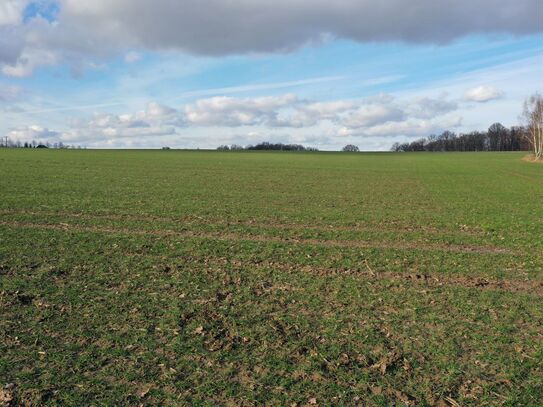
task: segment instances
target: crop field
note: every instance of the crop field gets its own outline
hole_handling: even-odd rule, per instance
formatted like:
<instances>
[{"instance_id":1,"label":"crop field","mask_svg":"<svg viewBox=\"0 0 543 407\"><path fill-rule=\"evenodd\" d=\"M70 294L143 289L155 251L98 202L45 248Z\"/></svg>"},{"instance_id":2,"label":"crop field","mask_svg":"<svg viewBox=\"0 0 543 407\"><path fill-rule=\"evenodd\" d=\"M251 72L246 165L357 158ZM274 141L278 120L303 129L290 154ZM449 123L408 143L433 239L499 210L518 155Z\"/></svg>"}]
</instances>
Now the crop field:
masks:
<instances>
[{"instance_id":1,"label":"crop field","mask_svg":"<svg viewBox=\"0 0 543 407\"><path fill-rule=\"evenodd\" d=\"M112 151L3 149L0 158L0 406L83 405L105 406L252 405L475 406L490 405L543 406L543 166L522 160L524 153L292 153L177 151Z\"/></svg>"}]
</instances>

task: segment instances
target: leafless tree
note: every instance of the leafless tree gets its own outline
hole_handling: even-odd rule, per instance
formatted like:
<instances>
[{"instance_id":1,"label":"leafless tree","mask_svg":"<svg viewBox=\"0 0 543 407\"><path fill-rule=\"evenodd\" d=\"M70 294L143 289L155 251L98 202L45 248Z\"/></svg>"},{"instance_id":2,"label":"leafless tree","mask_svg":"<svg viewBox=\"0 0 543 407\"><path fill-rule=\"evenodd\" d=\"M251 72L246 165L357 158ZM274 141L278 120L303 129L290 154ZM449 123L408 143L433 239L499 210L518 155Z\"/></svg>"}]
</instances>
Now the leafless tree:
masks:
<instances>
[{"instance_id":1,"label":"leafless tree","mask_svg":"<svg viewBox=\"0 0 543 407\"><path fill-rule=\"evenodd\" d=\"M524 104L523 118L525 122L527 132L527 136L531 145L532 145L536 159L540 159L543 158L543 97L537 93L527 99Z\"/></svg>"}]
</instances>

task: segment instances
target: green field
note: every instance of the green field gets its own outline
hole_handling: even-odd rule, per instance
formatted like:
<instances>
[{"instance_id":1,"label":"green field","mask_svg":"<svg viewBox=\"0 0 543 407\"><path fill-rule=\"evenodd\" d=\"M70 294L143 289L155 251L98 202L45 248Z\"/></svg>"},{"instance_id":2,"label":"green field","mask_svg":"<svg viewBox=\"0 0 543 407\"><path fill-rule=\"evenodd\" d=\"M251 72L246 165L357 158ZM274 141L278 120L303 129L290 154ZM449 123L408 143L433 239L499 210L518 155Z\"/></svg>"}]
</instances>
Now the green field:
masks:
<instances>
[{"instance_id":1,"label":"green field","mask_svg":"<svg viewBox=\"0 0 543 407\"><path fill-rule=\"evenodd\" d=\"M522 161L523 153L378 154L161 151L5 150L0 150L0 387L9 384L0 394L14 405L304 405L473 405L543 406L543 166Z\"/></svg>"}]
</instances>

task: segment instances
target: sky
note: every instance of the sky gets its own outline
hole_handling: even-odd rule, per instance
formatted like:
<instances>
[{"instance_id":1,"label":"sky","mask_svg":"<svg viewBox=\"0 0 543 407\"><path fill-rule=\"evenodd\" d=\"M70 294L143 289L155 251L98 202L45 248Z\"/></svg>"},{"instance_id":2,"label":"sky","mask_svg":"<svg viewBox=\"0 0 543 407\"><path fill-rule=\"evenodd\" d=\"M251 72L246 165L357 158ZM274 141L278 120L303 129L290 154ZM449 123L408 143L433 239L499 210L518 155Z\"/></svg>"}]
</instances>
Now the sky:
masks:
<instances>
[{"instance_id":1,"label":"sky","mask_svg":"<svg viewBox=\"0 0 543 407\"><path fill-rule=\"evenodd\" d=\"M459 133L485 129L497 121L506 126L518 125L524 99L536 91L543 92L543 2L539 0L332 0L91 0L0 0L0 134L14 141L48 141L97 148L213 148L225 144L249 145L264 141L302 144L324 150L336 150L349 143L368 151L389 150L393 143L408 141L449 130Z\"/></svg>"}]
</instances>

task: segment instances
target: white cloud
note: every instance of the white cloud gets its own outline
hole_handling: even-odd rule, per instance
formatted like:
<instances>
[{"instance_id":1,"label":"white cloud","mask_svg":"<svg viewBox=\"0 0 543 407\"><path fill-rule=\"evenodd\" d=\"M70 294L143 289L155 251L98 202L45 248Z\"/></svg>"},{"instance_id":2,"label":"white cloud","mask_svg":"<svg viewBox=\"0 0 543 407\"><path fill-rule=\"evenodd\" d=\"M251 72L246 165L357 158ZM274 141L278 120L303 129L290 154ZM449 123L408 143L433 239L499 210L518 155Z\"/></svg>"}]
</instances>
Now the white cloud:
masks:
<instances>
[{"instance_id":1,"label":"white cloud","mask_svg":"<svg viewBox=\"0 0 543 407\"><path fill-rule=\"evenodd\" d=\"M397 99L390 95L383 94L366 99L359 108L348 114L342 122L343 127L342 134L360 134L377 135L414 133L405 129L425 129L432 120L451 112L455 111L458 107L457 103L447 99L446 94L438 98L422 97L416 97L412 99Z\"/></svg>"},{"instance_id":2,"label":"white cloud","mask_svg":"<svg viewBox=\"0 0 543 407\"><path fill-rule=\"evenodd\" d=\"M482 103L501 98L503 96L503 92L492 86L481 85L468 90L465 94L464 97L466 101L469 101Z\"/></svg>"},{"instance_id":3,"label":"white cloud","mask_svg":"<svg viewBox=\"0 0 543 407\"><path fill-rule=\"evenodd\" d=\"M89 141L93 142L100 141L102 142L122 138L134 138L143 140L149 137L171 135L176 133L175 127L151 126L137 126L133 127L125 126L111 126L97 129L97 130L90 127L70 130L61 134L60 139L66 142L82 142Z\"/></svg>"},{"instance_id":4,"label":"white cloud","mask_svg":"<svg viewBox=\"0 0 543 407\"><path fill-rule=\"evenodd\" d=\"M299 103L296 107L294 113L282 115L277 115L276 119L270 122L270 125L277 127L289 127L298 128L314 126L324 120L328 120L334 122L338 120L343 113L356 109L357 103L352 101L337 100L339 101L325 102L309 102Z\"/></svg>"},{"instance_id":5,"label":"white cloud","mask_svg":"<svg viewBox=\"0 0 543 407\"><path fill-rule=\"evenodd\" d=\"M401 109L395 106L389 105L370 104L361 107L349 115L345 123L347 127L354 128L368 127L377 125L383 123L394 121L402 121L405 117L405 112Z\"/></svg>"},{"instance_id":6,"label":"white cloud","mask_svg":"<svg viewBox=\"0 0 543 407\"><path fill-rule=\"evenodd\" d=\"M4 64L1 70L4 75L19 78L25 77L31 75L38 66L55 65L59 60L59 55L55 52L44 47L45 48L40 47L38 43L35 47L29 44L32 42L39 42L40 38L32 39L32 35L27 36L27 46L19 52L17 59L12 63ZM0 29L0 34L2 33Z\"/></svg>"},{"instance_id":7,"label":"white cloud","mask_svg":"<svg viewBox=\"0 0 543 407\"><path fill-rule=\"evenodd\" d=\"M28 2L27 0L2 0L0 3L0 26L15 25L22 23L22 14L25 7Z\"/></svg>"},{"instance_id":8,"label":"white cloud","mask_svg":"<svg viewBox=\"0 0 543 407\"><path fill-rule=\"evenodd\" d=\"M406 108L406 114L413 117L425 119L429 119L448 113L457 109L458 107L458 102L447 100L447 96L446 94L438 98L418 97Z\"/></svg>"},{"instance_id":9,"label":"white cloud","mask_svg":"<svg viewBox=\"0 0 543 407\"><path fill-rule=\"evenodd\" d=\"M37 125L33 125L29 126L16 128L10 130L7 135L11 140L16 141L20 141L22 142L35 140L38 141L45 141L54 139L59 137L60 133L59 133Z\"/></svg>"},{"instance_id":10,"label":"white cloud","mask_svg":"<svg viewBox=\"0 0 543 407\"><path fill-rule=\"evenodd\" d=\"M434 134L440 133L446 130L450 130L459 127L462 123L462 118L459 116L451 118L442 118L431 120L416 119L412 118L400 121L389 121L377 124L372 126L359 128L343 127L339 130L339 136L364 137L396 137L400 136L409 138L424 137Z\"/></svg>"},{"instance_id":11,"label":"white cloud","mask_svg":"<svg viewBox=\"0 0 543 407\"><path fill-rule=\"evenodd\" d=\"M145 111L145 115L149 117L160 118L162 118L167 117L176 113L176 110L170 107L163 105L162 105L157 102L150 102L147 106L147 107Z\"/></svg>"},{"instance_id":12,"label":"white cloud","mask_svg":"<svg viewBox=\"0 0 543 407\"><path fill-rule=\"evenodd\" d=\"M136 143L150 143L151 139L179 136L195 129L214 127L221 133L230 128L247 128L247 135L265 134L273 134L273 141L320 143L335 137L384 137L401 136L410 137L426 135L459 125L461 120L447 114L456 110L456 104L445 97L436 98L422 97L399 99L383 94L359 100L340 100L321 102L300 99L294 94L253 98L217 97L201 99L177 109L154 102L149 103L144 110L123 114L96 114L89 119L73 119L69 130L58 134L63 142L110 145L119 139L131 139L129 145ZM293 133L286 135L277 131L285 128L298 129Z\"/></svg>"},{"instance_id":13,"label":"white cloud","mask_svg":"<svg viewBox=\"0 0 543 407\"><path fill-rule=\"evenodd\" d=\"M28 76L33 73L34 70L37 66L52 65L56 63L57 59L54 53L44 50L26 50L18 59L16 63L11 65L4 65L2 68L2 73L8 76L21 78Z\"/></svg>"},{"instance_id":14,"label":"white cloud","mask_svg":"<svg viewBox=\"0 0 543 407\"><path fill-rule=\"evenodd\" d=\"M231 127L244 126L252 126L272 122L277 116L277 110L295 104L298 100L296 96L291 94L275 97L247 98L236 98L224 96L198 100L193 104L185 106L184 112L187 122L193 125L208 126L227 126Z\"/></svg>"},{"instance_id":15,"label":"white cloud","mask_svg":"<svg viewBox=\"0 0 543 407\"><path fill-rule=\"evenodd\" d=\"M147 105L146 109L132 114L123 114L119 115L109 114L96 114L91 118L87 120L81 119L74 119L71 123L70 129L60 134L61 140L67 142L85 142L109 144L111 140L129 138L144 140L150 137L173 135L177 133L177 128L184 125L182 118L177 110L157 103L158 102L152 102Z\"/></svg>"},{"instance_id":16,"label":"white cloud","mask_svg":"<svg viewBox=\"0 0 543 407\"><path fill-rule=\"evenodd\" d=\"M360 100L339 100L327 102L318 102L303 100L292 94L287 94L281 96L252 98L216 97L198 100L184 107L184 119L187 125L196 126L224 126L228 127L255 126L259 125L271 128L286 127L297 128L312 127L326 121L353 129L367 128L390 122L402 122L408 118L432 119L458 109L457 103L449 100L444 97L434 99L428 97L403 100L397 100L391 96L384 94Z\"/></svg>"}]
</instances>

